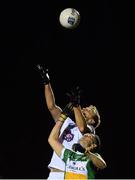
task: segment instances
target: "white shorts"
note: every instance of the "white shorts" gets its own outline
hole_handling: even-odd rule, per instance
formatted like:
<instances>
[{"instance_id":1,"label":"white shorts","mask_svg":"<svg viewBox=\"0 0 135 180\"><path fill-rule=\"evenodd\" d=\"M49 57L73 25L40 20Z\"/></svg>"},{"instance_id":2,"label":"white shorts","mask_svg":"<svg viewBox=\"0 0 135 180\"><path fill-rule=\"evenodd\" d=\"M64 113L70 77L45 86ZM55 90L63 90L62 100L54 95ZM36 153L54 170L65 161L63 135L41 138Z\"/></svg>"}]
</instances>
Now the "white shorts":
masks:
<instances>
[{"instance_id":1,"label":"white shorts","mask_svg":"<svg viewBox=\"0 0 135 180\"><path fill-rule=\"evenodd\" d=\"M47 180L64 180L64 172L50 172L48 177Z\"/></svg>"}]
</instances>

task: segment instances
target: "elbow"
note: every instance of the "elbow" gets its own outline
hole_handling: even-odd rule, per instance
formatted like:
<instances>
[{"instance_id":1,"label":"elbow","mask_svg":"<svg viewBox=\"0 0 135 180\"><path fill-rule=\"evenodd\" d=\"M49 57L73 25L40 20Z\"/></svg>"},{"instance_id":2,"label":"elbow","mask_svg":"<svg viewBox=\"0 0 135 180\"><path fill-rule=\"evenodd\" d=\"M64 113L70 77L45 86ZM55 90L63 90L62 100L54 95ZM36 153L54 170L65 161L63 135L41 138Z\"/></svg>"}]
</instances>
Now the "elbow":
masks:
<instances>
[{"instance_id":1,"label":"elbow","mask_svg":"<svg viewBox=\"0 0 135 180\"><path fill-rule=\"evenodd\" d=\"M98 166L98 169L102 169L101 170L106 168L107 166L107 165L104 161L102 164L101 162Z\"/></svg>"},{"instance_id":2,"label":"elbow","mask_svg":"<svg viewBox=\"0 0 135 180\"><path fill-rule=\"evenodd\" d=\"M53 111L60 113L61 113L61 111L60 107L53 103L48 105L48 110L51 112L55 112Z\"/></svg>"},{"instance_id":3,"label":"elbow","mask_svg":"<svg viewBox=\"0 0 135 180\"><path fill-rule=\"evenodd\" d=\"M53 111L55 107L55 105L54 104L50 104L49 106L48 104L48 109L49 111Z\"/></svg>"},{"instance_id":4,"label":"elbow","mask_svg":"<svg viewBox=\"0 0 135 180\"><path fill-rule=\"evenodd\" d=\"M104 161L103 165L103 169L107 167L107 165Z\"/></svg>"},{"instance_id":5,"label":"elbow","mask_svg":"<svg viewBox=\"0 0 135 180\"><path fill-rule=\"evenodd\" d=\"M50 145L50 138L48 138L48 142Z\"/></svg>"},{"instance_id":6,"label":"elbow","mask_svg":"<svg viewBox=\"0 0 135 180\"><path fill-rule=\"evenodd\" d=\"M48 141L48 142L51 146L51 138L49 136Z\"/></svg>"}]
</instances>

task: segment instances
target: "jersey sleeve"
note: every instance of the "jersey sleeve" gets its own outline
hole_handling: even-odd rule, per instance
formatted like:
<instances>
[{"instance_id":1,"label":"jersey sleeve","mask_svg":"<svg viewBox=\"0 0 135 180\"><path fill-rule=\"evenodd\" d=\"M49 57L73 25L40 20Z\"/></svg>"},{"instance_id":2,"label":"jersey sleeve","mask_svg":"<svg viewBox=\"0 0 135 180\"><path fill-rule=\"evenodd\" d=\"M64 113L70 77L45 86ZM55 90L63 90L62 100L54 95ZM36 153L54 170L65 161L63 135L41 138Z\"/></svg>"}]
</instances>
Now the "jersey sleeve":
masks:
<instances>
[{"instance_id":1,"label":"jersey sleeve","mask_svg":"<svg viewBox=\"0 0 135 180\"><path fill-rule=\"evenodd\" d=\"M68 158L73 154L71 153L75 153L74 152L68 149L64 148L63 147L60 158L65 162L66 162Z\"/></svg>"}]
</instances>

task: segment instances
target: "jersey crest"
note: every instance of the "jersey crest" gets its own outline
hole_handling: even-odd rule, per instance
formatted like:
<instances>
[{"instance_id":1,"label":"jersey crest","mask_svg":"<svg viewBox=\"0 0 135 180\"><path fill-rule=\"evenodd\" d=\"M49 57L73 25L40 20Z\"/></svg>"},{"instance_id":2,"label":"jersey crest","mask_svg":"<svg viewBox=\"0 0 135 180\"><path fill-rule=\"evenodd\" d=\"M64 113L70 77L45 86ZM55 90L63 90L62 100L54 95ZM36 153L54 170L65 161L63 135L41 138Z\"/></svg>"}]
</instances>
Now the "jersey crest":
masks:
<instances>
[{"instance_id":1,"label":"jersey crest","mask_svg":"<svg viewBox=\"0 0 135 180\"><path fill-rule=\"evenodd\" d=\"M68 142L72 141L74 137L74 135L71 131L71 129L75 127L75 125L69 125L65 130L63 133L63 135L62 139L67 141Z\"/></svg>"}]
</instances>

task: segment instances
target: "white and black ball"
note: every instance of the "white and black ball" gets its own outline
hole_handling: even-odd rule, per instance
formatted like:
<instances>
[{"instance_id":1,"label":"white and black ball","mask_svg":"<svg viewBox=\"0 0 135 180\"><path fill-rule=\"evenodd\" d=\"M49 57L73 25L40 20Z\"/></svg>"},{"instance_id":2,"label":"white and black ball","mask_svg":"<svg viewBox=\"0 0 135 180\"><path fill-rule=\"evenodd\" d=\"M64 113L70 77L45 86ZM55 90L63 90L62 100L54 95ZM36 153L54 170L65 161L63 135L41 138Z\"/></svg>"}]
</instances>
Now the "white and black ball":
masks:
<instances>
[{"instance_id":1,"label":"white and black ball","mask_svg":"<svg viewBox=\"0 0 135 180\"><path fill-rule=\"evenodd\" d=\"M73 29L77 27L79 25L80 21L80 14L76 9L72 8L67 8L62 11L61 12L59 18L60 24L64 27L69 29Z\"/></svg>"}]
</instances>

